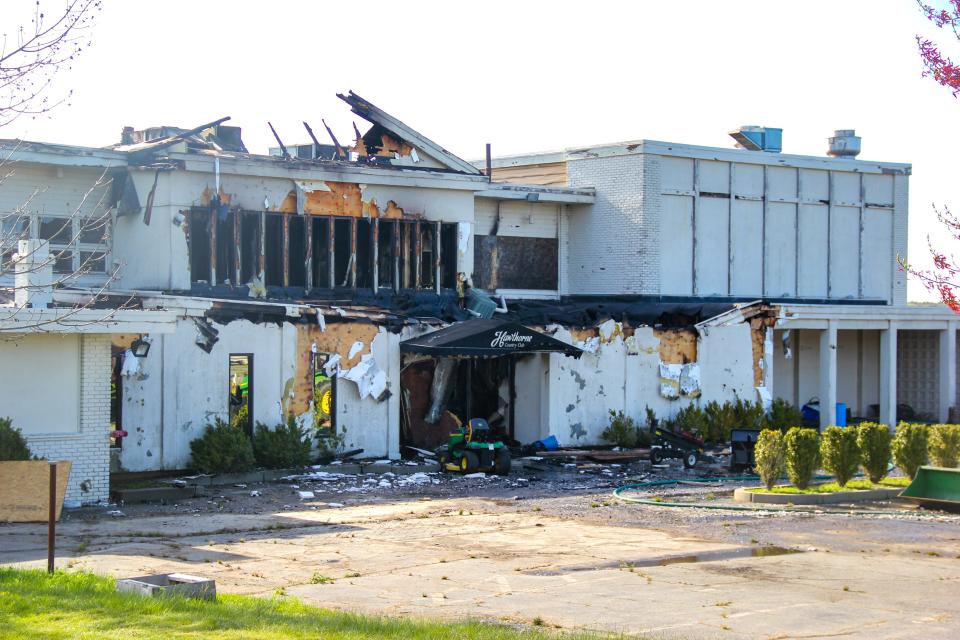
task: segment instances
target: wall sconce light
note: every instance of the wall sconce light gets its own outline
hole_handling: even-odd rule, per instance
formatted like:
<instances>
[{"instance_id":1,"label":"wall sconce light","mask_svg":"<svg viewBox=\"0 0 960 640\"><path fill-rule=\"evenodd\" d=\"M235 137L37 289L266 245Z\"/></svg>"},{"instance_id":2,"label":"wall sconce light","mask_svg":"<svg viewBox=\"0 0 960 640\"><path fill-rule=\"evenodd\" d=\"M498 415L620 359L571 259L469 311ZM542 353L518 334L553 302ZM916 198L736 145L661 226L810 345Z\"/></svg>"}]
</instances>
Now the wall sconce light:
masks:
<instances>
[{"instance_id":1,"label":"wall sconce light","mask_svg":"<svg viewBox=\"0 0 960 640\"><path fill-rule=\"evenodd\" d=\"M131 349L134 355L139 358L144 358L148 355L152 341L148 338L139 338L131 345Z\"/></svg>"}]
</instances>

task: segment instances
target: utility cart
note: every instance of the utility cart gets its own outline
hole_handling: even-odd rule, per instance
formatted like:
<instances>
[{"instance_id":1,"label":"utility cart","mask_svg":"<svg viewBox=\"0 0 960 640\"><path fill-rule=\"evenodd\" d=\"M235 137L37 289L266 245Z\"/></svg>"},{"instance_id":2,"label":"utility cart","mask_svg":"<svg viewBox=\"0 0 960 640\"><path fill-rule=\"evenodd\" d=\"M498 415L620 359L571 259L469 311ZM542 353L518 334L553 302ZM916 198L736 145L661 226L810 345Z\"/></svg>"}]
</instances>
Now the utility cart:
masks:
<instances>
[{"instance_id":1,"label":"utility cart","mask_svg":"<svg viewBox=\"0 0 960 640\"><path fill-rule=\"evenodd\" d=\"M693 434L675 431L661 427L652 427L653 440L650 451L650 457L651 463L656 464L665 459L681 459L686 468L693 468L703 455L704 451L704 441Z\"/></svg>"}]
</instances>

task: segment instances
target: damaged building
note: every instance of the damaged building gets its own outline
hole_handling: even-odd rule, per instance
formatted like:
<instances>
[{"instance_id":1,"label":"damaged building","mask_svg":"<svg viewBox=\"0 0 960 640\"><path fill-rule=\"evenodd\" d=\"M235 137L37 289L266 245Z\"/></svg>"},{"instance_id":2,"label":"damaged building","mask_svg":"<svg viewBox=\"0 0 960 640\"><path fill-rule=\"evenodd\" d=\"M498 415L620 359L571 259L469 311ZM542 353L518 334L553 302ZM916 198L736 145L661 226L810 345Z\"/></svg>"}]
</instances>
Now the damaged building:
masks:
<instances>
[{"instance_id":1,"label":"damaged building","mask_svg":"<svg viewBox=\"0 0 960 640\"><path fill-rule=\"evenodd\" d=\"M0 415L10 415L38 453L75 460L68 498L86 503L107 499L109 467L132 472L189 468L190 442L217 418L247 430L295 417L323 438L375 458L399 458L408 447L435 448L459 421L482 416L516 443L529 443L553 434L566 445L599 444L612 409L642 420L646 406L665 418L690 403L783 397L798 405L819 396L823 423L833 423L836 402L893 425L899 403L943 417L956 400L956 320L946 309L906 307L905 282L893 258L905 253L909 165L786 155L768 150L716 149L645 141L498 159L476 165L466 162L357 95L340 96L363 124L344 145L329 128L323 144L307 124L307 144L278 144L268 155L251 154L226 118L194 128L123 129L120 144L96 148L0 140L16 164L2 191L3 231L18 242L4 257L0 287L18 282L2 312ZM92 233L83 221L98 214L105 221Z\"/></svg>"}]
</instances>

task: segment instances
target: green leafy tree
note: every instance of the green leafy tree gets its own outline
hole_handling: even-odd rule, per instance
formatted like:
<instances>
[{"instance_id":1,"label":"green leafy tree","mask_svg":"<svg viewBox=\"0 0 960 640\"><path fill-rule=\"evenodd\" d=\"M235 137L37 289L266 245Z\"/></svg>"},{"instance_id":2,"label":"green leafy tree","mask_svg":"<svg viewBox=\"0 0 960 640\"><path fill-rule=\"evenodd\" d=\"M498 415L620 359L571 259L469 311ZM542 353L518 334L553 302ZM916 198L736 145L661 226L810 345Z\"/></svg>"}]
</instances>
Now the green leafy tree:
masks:
<instances>
[{"instance_id":1,"label":"green leafy tree","mask_svg":"<svg viewBox=\"0 0 960 640\"><path fill-rule=\"evenodd\" d=\"M960 425L948 424L937 424L929 428L928 451L930 459L939 467L952 468L957 467L960 450Z\"/></svg>"},{"instance_id":2,"label":"green leafy tree","mask_svg":"<svg viewBox=\"0 0 960 640\"><path fill-rule=\"evenodd\" d=\"M784 472L785 464L785 447L784 436L781 431L773 429L766 429L760 432L754 449L755 457L755 469L766 489L772 489Z\"/></svg>"},{"instance_id":3,"label":"green leafy tree","mask_svg":"<svg viewBox=\"0 0 960 640\"><path fill-rule=\"evenodd\" d=\"M786 465L787 474L792 484L800 489L806 489L820 463L819 435L817 431L813 429L797 427L791 427L785 435Z\"/></svg>"},{"instance_id":4,"label":"green leafy tree","mask_svg":"<svg viewBox=\"0 0 960 640\"><path fill-rule=\"evenodd\" d=\"M857 430L853 428L844 428L836 426L830 426L822 434L820 440L820 452L823 466L836 477L837 482L840 487L844 487L856 473L859 467L861 458L857 438Z\"/></svg>"},{"instance_id":5,"label":"green leafy tree","mask_svg":"<svg viewBox=\"0 0 960 640\"><path fill-rule=\"evenodd\" d=\"M924 425L912 424L901 422L897 427L892 443L892 452L896 466L911 478L915 478L918 468L927 463L928 449L928 428Z\"/></svg>"},{"instance_id":6,"label":"green leafy tree","mask_svg":"<svg viewBox=\"0 0 960 640\"><path fill-rule=\"evenodd\" d=\"M888 467L891 457L891 435L886 425L874 423L861 423L857 428L857 441L861 455L861 464L866 474L872 483L877 484L887 475Z\"/></svg>"}]
</instances>

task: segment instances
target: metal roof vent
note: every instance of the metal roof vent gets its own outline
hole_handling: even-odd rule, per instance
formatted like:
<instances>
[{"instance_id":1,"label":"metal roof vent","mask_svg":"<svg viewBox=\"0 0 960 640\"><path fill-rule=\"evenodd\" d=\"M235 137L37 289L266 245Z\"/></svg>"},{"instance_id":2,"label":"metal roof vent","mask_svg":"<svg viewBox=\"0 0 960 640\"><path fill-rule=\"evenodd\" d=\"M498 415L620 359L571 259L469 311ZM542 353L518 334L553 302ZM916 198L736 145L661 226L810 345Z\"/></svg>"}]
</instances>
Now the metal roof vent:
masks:
<instances>
[{"instance_id":1,"label":"metal roof vent","mask_svg":"<svg viewBox=\"0 0 960 640\"><path fill-rule=\"evenodd\" d=\"M833 137L828 138L829 147L827 153L831 156L837 158L842 158L853 159L861 152L861 138L855 135L855 130L836 130Z\"/></svg>"},{"instance_id":2,"label":"metal roof vent","mask_svg":"<svg viewBox=\"0 0 960 640\"><path fill-rule=\"evenodd\" d=\"M728 133L738 142L737 147L744 149L758 151L764 151L774 153L778 153L782 151L782 129L750 125L746 125Z\"/></svg>"}]
</instances>

